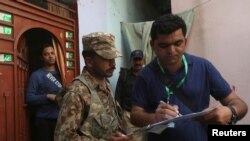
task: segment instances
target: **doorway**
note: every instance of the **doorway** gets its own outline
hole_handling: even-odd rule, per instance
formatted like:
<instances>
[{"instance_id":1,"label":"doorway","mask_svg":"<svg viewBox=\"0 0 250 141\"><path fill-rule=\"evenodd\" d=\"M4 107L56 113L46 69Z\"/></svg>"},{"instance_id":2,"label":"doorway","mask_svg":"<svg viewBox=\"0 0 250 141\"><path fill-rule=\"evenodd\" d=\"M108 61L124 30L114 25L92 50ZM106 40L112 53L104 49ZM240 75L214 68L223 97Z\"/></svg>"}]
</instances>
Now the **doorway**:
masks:
<instances>
[{"instance_id":1,"label":"doorway","mask_svg":"<svg viewBox=\"0 0 250 141\"><path fill-rule=\"evenodd\" d=\"M34 28L36 29L31 29L26 32L25 32L23 36L25 37L27 46L28 48L28 59L27 57L29 64L29 75L34 71L41 67L42 67L42 63L39 56L40 56L41 50L42 45L47 44L53 44L51 43L53 36L49 31L39 28Z\"/></svg>"},{"instance_id":2,"label":"doorway","mask_svg":"<svg viewBox=\"0 0 250 141\"><path fill-rule=\"evenodd\" d=\"M25 98L27 85L28 83L29 77L32 73L43 65L41 60L40 59L41 48L43 44L51 44L53 36L53 34L41 28L34 28L28 30L22 34L18 41L17 52L17 86L18 88L16 102L17 104L16 109L17 107L16 113L18 118L16 118L17 122L18 122L17 126L20 126L17 132L21 133L22 138L23 137L25 136L26 140L32 140L33 130L34 117L35 111L34 107L28 106L25 102ZM19 106L22 105L24 106Z\"/></svg>"}]
</instances>

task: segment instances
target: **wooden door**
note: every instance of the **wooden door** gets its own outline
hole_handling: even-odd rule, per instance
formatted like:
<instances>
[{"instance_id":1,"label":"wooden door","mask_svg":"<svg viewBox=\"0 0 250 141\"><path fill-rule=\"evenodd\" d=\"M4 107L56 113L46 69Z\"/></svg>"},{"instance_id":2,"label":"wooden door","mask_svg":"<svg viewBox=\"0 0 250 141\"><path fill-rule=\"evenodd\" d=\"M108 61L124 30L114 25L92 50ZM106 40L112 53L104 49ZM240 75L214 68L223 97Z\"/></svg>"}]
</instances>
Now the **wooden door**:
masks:
<instances>
[{"instance_id":1,"label":"wooden door","mask_svg":"<svg viewBox=\"0 0 250 141\"><path fill-rule=\"evenodd\" d=\"M1 129L0 136L0 141L12 141L14 140L14 136L13 133L15 133L14 130L14 93L13 74L14 66L10 64L6 63L7 64L1 64L0 67L0 114L1 112L0 121L0 131Z\"/></svg>"},{"instance_id":2,"label":"wooden door","mask_svg":"<svg viewBox=\"0 0 250 141\"><path fill-rule=\"evenodd\" d=\"M64 78L66 83L68 83L81 72L79 72L78 33L77 8L77 4L70 5L66 5L57 1L51 0L43 1L46 7L42 7L37 3L31 3L26 0L0 0L0 77L0 141L30 141L30 135L29 124L30 120L28 114L27 105L25 105L25 94L29 76L37 67L37 60L29 57L35 57L34 51L35 51L39 48L35 45L42 43L38 41L44 40L51 40L51 36L58 41L58 44L62 50L62 55L63 61L66 65L62 68L65 72Z\"/></svg>"},{"instance_id":3,"label":"wooden door","mask_svg":"<svg viewBox=\"0 0 250 141\"><path fill-rule=\"evenodd\" d=\"M19 39L17 47L17 62L16 66L17 70L16 77L16 83L17 91L15 101L16 105L15 110L16 115L17 115L15 128L17 135L16 140L21 140L28 141L29 139L29 118L28 113L27 106L25 103L25 95L28 75L29 71L28 66L29 66L28 55L28 48L26 44L26 39L24 35Z\"/></svg>"}]
</instances>

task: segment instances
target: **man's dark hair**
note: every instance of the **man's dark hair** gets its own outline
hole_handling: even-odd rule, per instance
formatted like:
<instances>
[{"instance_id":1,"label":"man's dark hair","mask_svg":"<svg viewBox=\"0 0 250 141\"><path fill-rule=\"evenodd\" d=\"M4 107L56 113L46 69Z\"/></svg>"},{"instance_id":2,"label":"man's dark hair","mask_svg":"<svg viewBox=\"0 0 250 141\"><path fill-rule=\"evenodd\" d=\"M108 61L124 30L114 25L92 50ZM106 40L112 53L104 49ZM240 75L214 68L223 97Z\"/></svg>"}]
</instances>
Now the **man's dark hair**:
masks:
<instances>
[{"instance_id":1,"label":"man's dark hair","mask_svg":"<svg viewBox=\"0 0 250 141\"><path fill-rule=\"evenodd\" d=\"M93 56L97 54L92 50L83 50L82 53L83 58L89 57L93 58L91 57L95 57Z\"/></svg>"},{"instance_id":2,"label":"man's dark hair","mask_svg":"<svg viewBox=\"0 0 250 141\"><path fill-rule=\"evenodd\" d=\"M152 40L154 40L156 39L158 34L163 34L168 35L181 28L184 36L186 35L187 29L186 25L183 19L180 17L176 15L171 14L167 14L160 17L155 20L152 25L150 35Z\"/></svg>"}]
</instances>

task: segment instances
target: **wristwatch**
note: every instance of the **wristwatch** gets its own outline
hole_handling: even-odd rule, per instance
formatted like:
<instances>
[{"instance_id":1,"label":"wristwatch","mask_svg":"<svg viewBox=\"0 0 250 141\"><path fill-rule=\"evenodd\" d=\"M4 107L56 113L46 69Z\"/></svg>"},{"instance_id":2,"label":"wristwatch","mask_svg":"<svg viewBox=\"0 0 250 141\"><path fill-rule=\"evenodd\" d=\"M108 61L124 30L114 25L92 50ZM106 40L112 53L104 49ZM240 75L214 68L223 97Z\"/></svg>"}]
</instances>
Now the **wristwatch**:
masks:
<instances>
[{"instance_id":1,"label":"wristwatch","mask_svg":"<svg viewBox=\"0 0 250 141\"><path fill-rule=\"evenodd\" d=\"M231 110L232 114L230 122L227 124L232 125L236 124L237 120L238 122L238 115L234 107L233 107L229 105L228 108Z\"/></svg>"}]
</instances>

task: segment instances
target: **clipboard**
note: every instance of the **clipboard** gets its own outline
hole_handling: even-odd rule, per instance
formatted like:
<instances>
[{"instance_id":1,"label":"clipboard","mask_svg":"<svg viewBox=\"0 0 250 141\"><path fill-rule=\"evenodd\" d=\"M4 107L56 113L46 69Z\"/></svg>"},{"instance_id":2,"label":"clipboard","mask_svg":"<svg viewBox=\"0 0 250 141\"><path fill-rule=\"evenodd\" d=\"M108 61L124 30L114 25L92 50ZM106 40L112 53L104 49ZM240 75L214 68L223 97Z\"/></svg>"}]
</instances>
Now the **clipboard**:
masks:
<instances>
[{"instance_id":1,"label":"clipboard","mask_svg":"<svg viewBox=\"0 0 250 141\"><path fill-rule=\"evenodd\" d=\"M167 128L171 126L171 122L172 123L176 121L187 119L191 119L205 115L212 111L215 108L210 108L206 109L200 112L197 112L184 115L170 119L165 120L151 124L145 126L141 128L135 130L129 133L128 135L133 135L142 134L148 132L156 133L159 134Z\"/></svg>"}]
</instances>

